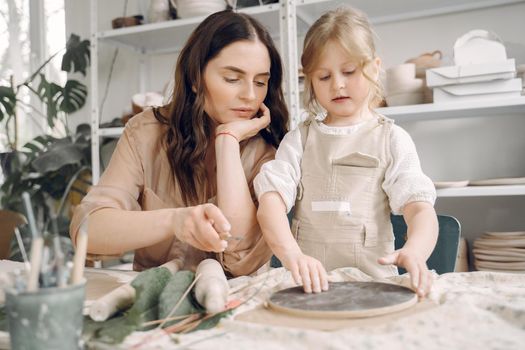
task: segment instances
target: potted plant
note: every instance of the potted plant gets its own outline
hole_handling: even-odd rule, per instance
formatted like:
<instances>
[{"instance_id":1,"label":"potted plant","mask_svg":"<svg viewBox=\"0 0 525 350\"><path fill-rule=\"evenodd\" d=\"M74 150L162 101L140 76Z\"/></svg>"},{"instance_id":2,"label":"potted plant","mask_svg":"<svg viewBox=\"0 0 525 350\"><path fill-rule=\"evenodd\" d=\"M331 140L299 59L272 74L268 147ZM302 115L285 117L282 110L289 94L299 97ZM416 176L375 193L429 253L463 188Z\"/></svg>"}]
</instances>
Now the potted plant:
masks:
<instances>
[{"instance_id":1,"label":"potted plant","mask_svg":"<svg viewBox=\"0 0 525 350\"><path fill-rule=\"evenodd\" d=\"M76 79L68 79L63 86L48 80L42 71L59 52L50 57L32 74L23 83L16 85L0 86L0 122L5 121L8 144L10 150L9 159L4 169L4 182L0 188L1 208L8 209L24 213L21 202L21 192L28 191L31 197L40 230L45 231L52 211L58 211L59 230L67 236L68 218L62 214L66 198L78 177L90 171L90 129L88 124L79 125L74 133L69 130L66 116L79 110L85 105L88 93L86 85ZM78 72L85 76L90 60L89 40L81 40L77 35L72 34L68 40L62 59L61 70L71 73ZM18 147L17 112L20 108L24 108L35 117L45 118L51 132L36 137L21 147ZM26 105L18 96L24 90L28 91L43 103L44 111L39 111ZM54 200L53 209L50 209L49 202ZM60 129L63 135L56 136ZM57 128L61 123L63 128Z\"/></svg>"}]
</instances>

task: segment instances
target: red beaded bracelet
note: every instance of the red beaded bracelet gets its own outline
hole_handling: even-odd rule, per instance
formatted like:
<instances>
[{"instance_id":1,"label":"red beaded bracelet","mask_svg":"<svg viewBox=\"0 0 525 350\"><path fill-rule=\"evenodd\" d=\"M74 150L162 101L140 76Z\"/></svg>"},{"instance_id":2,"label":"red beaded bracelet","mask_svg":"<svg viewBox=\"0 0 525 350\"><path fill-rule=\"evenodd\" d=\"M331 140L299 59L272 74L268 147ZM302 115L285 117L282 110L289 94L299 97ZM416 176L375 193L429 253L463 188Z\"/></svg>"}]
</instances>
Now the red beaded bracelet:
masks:
<instances>
[{"instance_id":1,"label":"red beaded bracelet","mask_svg":"<svg viewBox=\"0 0 525 350\"><path fill-rule=\"evenodd\" d=\"M238 143L239 141L239 139L232 133L228 131L223 131L216 134L216 138L217 137L220 135L229 135L236 139Z\"/></svg>"}]
</instances>

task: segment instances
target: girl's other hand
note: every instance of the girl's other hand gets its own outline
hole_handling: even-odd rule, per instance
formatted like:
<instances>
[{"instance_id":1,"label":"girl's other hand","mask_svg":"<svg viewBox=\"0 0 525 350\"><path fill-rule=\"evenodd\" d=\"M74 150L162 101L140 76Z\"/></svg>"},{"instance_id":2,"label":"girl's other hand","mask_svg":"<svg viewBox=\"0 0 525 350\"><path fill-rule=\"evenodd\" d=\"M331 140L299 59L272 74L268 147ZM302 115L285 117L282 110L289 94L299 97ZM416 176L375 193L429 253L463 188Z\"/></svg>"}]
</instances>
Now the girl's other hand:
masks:
<instances>
[{"instance_id":1,"label":"girl's other hand","mask_svg":"<svg viewBox=\"0 0 525 350\"><path fill-rule=\"evenodd\" d=\"M259 112L255 116L250 119L242 120L238 120L218 125L216 131L216 135L220 133L227 133L231 134L236 137L238 141L241 141L250 138L254 136L261 130L265 128L269 125L271 120L270 115L270 110L262 103L260 107Z\"/></svg>"},{"instance_id":2,"label":"girl's other hand","mask_svg":"<svg viewBox=\"0 0 525 350\"><path fill-rule=\"evenodd\" d=\"M208 252L221 252L225 250L228 244L227 241L221 239L221 237L228 236L231 229L231 225L225 217L219 208L212 204L208 203L191 207L177 209L176 213L173 220L173 226L176 237L183 242L187 243L200 250Z\"/></svg>"},{"instance_id":3,"label":"girl's other hand","mask_svg":"<svg viewBox=\"0 0 525 350\"><path fill-rule=\"evenodd\" d=\"M298 284L302 284L305 293L319 293L322 291L327 291L329 287L327 275L326 271L321 262L314 258L299 252L295 253L289 254L281 260L284 266L291 271L294 281Z\"/></svg>"},{"instance_id":4,"label":"girl's other hand","mask_svg":"<svg viewBox=\"0 0 525 350\"><path fill-rule=\"evenodd\" d=\"M378 262L383 265L388 265L392 264L406 269L410 276L413 289L415 290L419 297L425 297L430 292L433 282L433 276L426 265L426 261L415 252L408 248L401 248L386 256L378 259Z\"/></svg>"}]
</instances>

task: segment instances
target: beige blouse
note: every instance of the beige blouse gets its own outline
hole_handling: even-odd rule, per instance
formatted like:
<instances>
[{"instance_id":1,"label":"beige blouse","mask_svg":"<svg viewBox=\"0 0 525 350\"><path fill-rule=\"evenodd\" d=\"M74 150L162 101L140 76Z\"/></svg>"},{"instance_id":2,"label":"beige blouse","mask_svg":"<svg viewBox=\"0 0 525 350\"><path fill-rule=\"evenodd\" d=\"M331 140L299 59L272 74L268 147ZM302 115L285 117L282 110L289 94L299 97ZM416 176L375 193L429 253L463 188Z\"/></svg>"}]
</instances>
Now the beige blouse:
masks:
<instances>
[{"instance_id":1,"label":"beige blouse","mask_svg":"<svg viewBox=\"0 0 525 350\"><path fill-rule=\"evenodd\" d=\"M120 138L107 168L102 175L98 184L92 188L75 210L70 227L70 235L74 244L81 221L91 213L104 208L115 208L130 211L144 211L168 208L184 207L179 187L174 184L168 159L162 140L167 127L158 122L154 116L152 110L148 109L132 118L126 125L123 134ZM227 251L219 254L203 252L178 240L175 236L155 245L135 250L134 269L139 271L160 265L175 258L182 269L194 269L199 262L208 257L215 257L220 261L227 272L234 276L244 275L252 273L270 259L271 251L264 240L258 224L247 233L242 241L236 246L234 251ZM262 165L275 157L275 148L264 141L259 135L241 143L241 160L252 197L257 206L256 198L253 187L253 180ZM207 201L216 204L216 196Z\"/></svg>"}]
</instances>

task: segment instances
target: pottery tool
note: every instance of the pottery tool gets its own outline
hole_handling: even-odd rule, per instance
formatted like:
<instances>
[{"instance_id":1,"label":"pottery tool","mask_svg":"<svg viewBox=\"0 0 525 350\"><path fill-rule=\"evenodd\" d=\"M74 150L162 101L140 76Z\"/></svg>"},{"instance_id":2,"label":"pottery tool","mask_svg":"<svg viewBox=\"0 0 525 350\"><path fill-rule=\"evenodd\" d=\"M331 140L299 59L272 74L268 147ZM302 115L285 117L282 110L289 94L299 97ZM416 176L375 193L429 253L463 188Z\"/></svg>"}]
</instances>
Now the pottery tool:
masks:
<instances>
[{"instance_id":1,"label":"pottery tool","mask_svg":"<svg viewBox=\"0 0 525 350\"><path fill-rule=\"evenodd\" d=\"M161 329L162 327L167 321L175 312L181 304L182 304L186 297L192 289L197 282L201 276L200 274L196 274L194 279L182 295L179 300L168 314L162 323L160 323L157 327L157 329Z\"/></svg>"},{"instance_id":2,"label":"pottery tool","mask_svg":"<svg viewBox=\"0 0 525 350\"><path fill-rule=\"evenodd\" d=\"M24 261L25 267L27 272L29 272L31 267L30 264L21 235L19 229L16 227L15 226L14 233L15 231L15 236L20 249L21 254Z\"/></svg>"},{"instance_id":3,"label":"pottery tool","mask_svg":"<svg viewBox=\"0 0 525 350\"><path fill-rule=\"evenodd\" d=\"M26 212L30 230L32 235L31 253L30 262L30 270L28 278L27 289L28 292L34 291L38 289L38 280L40 268L42 253L44 242L43 238L38 232L34 215L29 195L27 192L22 192L22 199Z\"/></svg>"},{"instance_id":4,"label":"pottery tool","mask_svg":"<svg viewBox=\"0 0 525 350\"><path fill-rule=\"evenodd\" d=\"M321 293L304 293L302 286L285 289L275 293L268 300L269 307L277 311L302 317L325 318L354 318L375 316L399 311L415 305L418 299L416 294L408 288L398 285L376 282L340 282L329 284L329 290Z\"/></svg>"},{"instance_id":5,"label":"pottery tool","mask_svg":"<svg viewBox=\"0 0 525 350\"><path fill-rule=\"evenodd\" d=\"M220 239L228 242L233 241L239 241L243 240L244 237L242 236L232 236L230 233L226 232L224 233L219 233L219 235Z\"/></svg>"},{"instance_id":6,"label":"pottery tool","mask_svg":"<svg viewBox=\"0 0 525 350\"><path fill-rule=\"evenodd\" d=\"M56 273L56 282L57 286L61 288L67 286L67 281L64 277L65 271L65 257L61 247L60 238L57 221L55 214L52 214L51 218L50 218L52 226L53 234L53 239L54 261Z\"/></svg>"},{"instance_id":7,"label":"pottery tool","mask_svg":"<svg viewBox=\"0 0 525 350\"><path fill-rule=\"evenodd\" d=\"M80 225L79 229L79 233L77 237L76 248L73 264L73 269L71 277L71 284L74 285L79 283L82 281L87 251L88 235L88 218L86 217Z\"/></svg>"},{"instance_id":8,"label":"pottery tool","mask_svg":"<svg viewBox=\"0 0 525 350\"><path fill-rule=\"evenodd\" d=\"M116 288L107 294L97 299L89 308L89 315L93 320L98 322L106 320L117 312L126 308L133 304L135 300L136 294L135 288L130 285L130 283L127 283ZM160 266L165 267L173 274L180 270L178 259L173 259Z\"/></svg>"}]
</instances>

